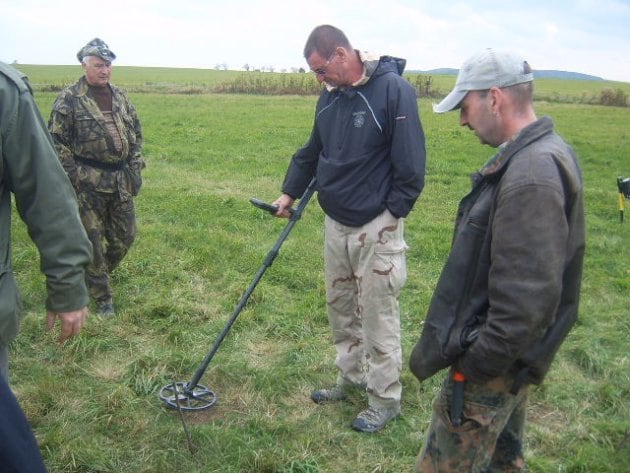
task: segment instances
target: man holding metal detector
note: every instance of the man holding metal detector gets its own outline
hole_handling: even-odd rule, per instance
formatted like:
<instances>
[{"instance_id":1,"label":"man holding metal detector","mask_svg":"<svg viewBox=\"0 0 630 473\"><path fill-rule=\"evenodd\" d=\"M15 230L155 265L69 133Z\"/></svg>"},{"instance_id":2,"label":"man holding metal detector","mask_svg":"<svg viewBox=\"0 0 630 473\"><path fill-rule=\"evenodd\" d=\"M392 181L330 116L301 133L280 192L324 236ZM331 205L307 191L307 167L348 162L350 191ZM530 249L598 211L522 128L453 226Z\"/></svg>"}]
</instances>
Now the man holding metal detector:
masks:
<instances>
[{"instance_id":1,"label":"man holding metal detector","mask_svg":"<svg viewBox=\"0 0 630 473\"><path fill-rule=\"evenodd\" d=\"M488 49L473 56L463 64L452 92L433 109L437 114L460 109L460 124L474 131L481 143L498 148L498 152L472 177L472 190L460 203L450 252L437 285L425 320L422 334L412 353L410 364L413 373L422 381L444 368L451 370L433 406L433 417L416 464L416 472L516 472L525 469L522 443L528 385L541 383L560 345L577 319L585 239L582 177L574 152L554 131L550 117L537 118L533 109L533 74L528 63L515 54Z\"/></svg>"},{"instance_id":2,"label":"man holding metal detector","mask_svg":"<svg viewBox=\"0 0 630 473\"><path fill-rule=\"evenodd\" d=\"M294 200L301 197L310 182L315 176L319 203L325 213L325 270L328 316L337 353L338 378L331 388L317 390L310 396L315 403L345 400L348 388L359 387L367 391L368 405L352 422L352 429L364 432L376 432L400 414L402 357L398 297L406 278L404 222L424 186L425 152L424 135L419 116L415 90L401 77L406 61L388 56L374 56L355 50L341 30L329 25L320 25L311 32L304 49L304 57L320 83L325 85L316 106L314 124L310 138L293 156L282 186L282 195L273 203L279 207L275 215L288 218Z\"/></svg>"}]
</instances>

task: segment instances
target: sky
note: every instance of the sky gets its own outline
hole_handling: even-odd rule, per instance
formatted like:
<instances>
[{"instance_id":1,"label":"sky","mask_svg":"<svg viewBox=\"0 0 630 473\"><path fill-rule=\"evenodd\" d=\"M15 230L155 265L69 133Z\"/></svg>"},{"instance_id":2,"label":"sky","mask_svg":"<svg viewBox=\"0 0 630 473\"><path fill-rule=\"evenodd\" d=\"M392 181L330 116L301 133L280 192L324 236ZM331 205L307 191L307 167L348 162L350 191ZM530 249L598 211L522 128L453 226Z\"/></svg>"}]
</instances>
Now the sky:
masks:
<instances>
[{"instance_id":1,"label":"sky","mask_svg":"<svg viewBox=\"0 0 630 473\"><path fill-rule=\"evenodd\" d=\"M533 0L525 1L344 0L110 0L103 3L72 0L0 0L0 61L24 64L78 64L75 53L94 36L103 39L118 57L113 65L243 69L247 65L251 68L279 71L308 68L301 51L312 28L321 24L330 24L343 29L355 49L406 58L408 70L426 70L445 67L458 69L467 57L486 47L509 49L522 55L535 70L551 69L585 73L611 80L630 82L630 0Z\"/></svg>"}]
</instances>

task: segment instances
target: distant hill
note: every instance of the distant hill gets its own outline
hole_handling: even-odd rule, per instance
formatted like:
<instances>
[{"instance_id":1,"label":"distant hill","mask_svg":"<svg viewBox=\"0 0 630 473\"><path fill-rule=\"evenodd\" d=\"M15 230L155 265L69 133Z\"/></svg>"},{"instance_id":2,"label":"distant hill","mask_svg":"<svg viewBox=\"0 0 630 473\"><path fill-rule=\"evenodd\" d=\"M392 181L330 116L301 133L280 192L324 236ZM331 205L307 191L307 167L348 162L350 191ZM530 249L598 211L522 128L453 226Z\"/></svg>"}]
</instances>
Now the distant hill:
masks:
<instances>
[{"instance_id":1,"label":"distant hill","mask_svg":"<svg viewBox=\"0 0 630 473\"><path fill-rule=\"evenodd\" d=\"M551 78L573 80L581 80L601 81L606 80L600 77L581 73L555 70L534 70L534 74L535 78ZM415 71L407 71L418 73L438 75L457 75L459 69L449 68L439 68L435 69L422 71L417 70Z\"/></svg>"},{"instance_id":2,"label":"distant hill","mask_svg":"<svg viewBox=\"0 0 630 473\"><path fill-rule=\"evenodd\" d=\"M600 81L604 81L604 79L600 77L581 73L567 71L549 70L534 70L534 76L537 78L552 78L574 80L585 80Z\"/></svg>"}]
</instances>

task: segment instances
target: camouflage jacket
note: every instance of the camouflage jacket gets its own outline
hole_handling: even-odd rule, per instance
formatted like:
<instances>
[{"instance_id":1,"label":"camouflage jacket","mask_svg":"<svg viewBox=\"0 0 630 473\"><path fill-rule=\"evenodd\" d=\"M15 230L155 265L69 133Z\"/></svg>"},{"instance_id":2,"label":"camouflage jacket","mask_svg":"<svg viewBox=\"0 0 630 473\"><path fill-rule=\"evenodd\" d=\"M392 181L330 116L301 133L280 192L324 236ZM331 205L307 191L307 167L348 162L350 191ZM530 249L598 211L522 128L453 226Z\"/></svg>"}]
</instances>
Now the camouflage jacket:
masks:
<instances>
[{"instance_id":1,"label":"camouflage jacket","mask_svg":"<svg viewBox=\"0 0 630 473\"><path fill-rule=\"evenodd\" d=\"M53 106L48 125L49 130L53 138L57 152L65 170L77 191L94 191L110 193L119 192L122 199L125 200L138 194L141 184L141 170L146 166L141 156L142 136L141 126L135 108L122 90L110 84L112 95L112 117L121 139L121 150L117 151L112 137L106 126L105 119L96 102L88 93L89 87L84 76L74 84L65 88L58 96Z\"/></svg>"}]
</instances>

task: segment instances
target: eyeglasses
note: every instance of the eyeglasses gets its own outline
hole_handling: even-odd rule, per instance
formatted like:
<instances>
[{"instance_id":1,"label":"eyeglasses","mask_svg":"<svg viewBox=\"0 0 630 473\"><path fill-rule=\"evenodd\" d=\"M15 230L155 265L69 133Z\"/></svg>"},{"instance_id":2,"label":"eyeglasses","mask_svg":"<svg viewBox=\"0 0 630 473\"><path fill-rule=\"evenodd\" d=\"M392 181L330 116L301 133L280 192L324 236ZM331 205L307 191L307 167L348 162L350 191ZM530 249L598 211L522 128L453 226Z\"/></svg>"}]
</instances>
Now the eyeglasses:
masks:
<instances>
[{"instance_id":1,"label":"eyeglasses","mask_svg":"<svg viewBox=\"0 0 630 473\"><path fill-rule=\"evenodd\" d=\"M311 69L311 72L318 76L322 76L326 75L329 66L336 55L336 51L334 51L330 56L326 62L322 67L315 69Z\"/></svg>"}]
</instances>

